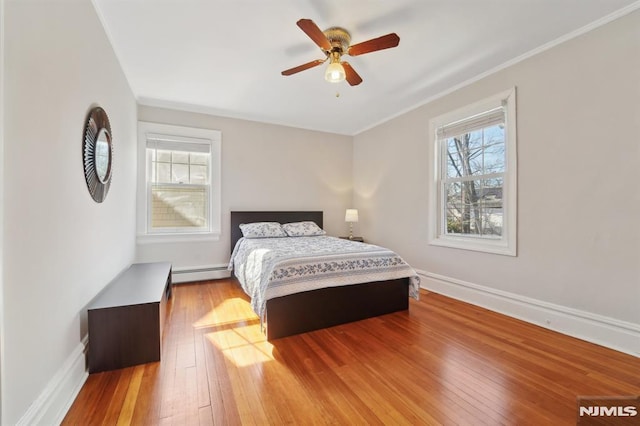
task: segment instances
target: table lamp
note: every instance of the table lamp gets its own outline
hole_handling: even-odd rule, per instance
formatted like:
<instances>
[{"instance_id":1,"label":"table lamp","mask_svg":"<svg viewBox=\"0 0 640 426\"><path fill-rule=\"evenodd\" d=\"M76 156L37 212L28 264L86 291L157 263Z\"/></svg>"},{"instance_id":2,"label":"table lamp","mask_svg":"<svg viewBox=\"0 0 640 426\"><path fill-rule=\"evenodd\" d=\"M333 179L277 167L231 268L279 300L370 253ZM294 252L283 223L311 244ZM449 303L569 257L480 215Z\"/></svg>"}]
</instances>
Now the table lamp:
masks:
<instances>
[{"instance_id":1,"label":"table lamp","mask_svg":"<svg viewBox=\"0 0 640 426\"><path fill-rule=\"evenodd\" d=\"M354 222L358 222L358 210L356 209L347 209L346 211L345 218L345 222L348 222L350 227L349 238L349 239L353 239L353 224Z\"/></svg>"}]
</instances>

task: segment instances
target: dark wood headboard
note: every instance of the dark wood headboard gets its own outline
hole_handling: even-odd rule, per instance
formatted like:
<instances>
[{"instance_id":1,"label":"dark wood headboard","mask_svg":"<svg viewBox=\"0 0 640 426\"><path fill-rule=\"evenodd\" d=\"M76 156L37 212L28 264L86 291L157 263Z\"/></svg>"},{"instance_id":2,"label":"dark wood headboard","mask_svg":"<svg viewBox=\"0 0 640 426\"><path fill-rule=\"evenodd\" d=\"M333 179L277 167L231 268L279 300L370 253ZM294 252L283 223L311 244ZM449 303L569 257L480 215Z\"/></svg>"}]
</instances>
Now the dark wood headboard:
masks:
<instances>
[{"instance_id":1,"label":"dark wood headboard","mask_svg":"<svg viewBox=\"0 0 640 426\"><path fill-rule=\"evenodd\" d=\"M239 227L241 223L264 222L272 222L287 223L303 221L314 221L319 227L323 228L323 211L231 211L231 226L230 230L231 238L231 243L230 248L232 252L238 240L242 237L242 233Z\"/></svg>"}]
</instances>

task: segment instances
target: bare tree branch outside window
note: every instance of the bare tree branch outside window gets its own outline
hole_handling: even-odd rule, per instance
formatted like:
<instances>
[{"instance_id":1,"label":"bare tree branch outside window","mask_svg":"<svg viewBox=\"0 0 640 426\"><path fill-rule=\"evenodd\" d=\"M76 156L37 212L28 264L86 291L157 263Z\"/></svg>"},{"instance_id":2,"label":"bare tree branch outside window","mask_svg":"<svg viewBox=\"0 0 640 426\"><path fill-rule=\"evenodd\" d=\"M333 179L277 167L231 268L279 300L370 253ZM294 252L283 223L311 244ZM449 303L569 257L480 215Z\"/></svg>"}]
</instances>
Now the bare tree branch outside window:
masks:
<instances>
[{"instance_id":1,"label":"bare tree branch outside window","mask_svg":"<svg viewBox=\"0 0 640 426\"><path fill-rule=\"evenodd\" d=\"M505 137L503 125L493 125L481 129L448 138L442 141L446 146L446 164L442 181L446 204L446 234L454 234L493 237L501 237L503 225L503 187L505 168Z\"/></svg>"}]
</instances>

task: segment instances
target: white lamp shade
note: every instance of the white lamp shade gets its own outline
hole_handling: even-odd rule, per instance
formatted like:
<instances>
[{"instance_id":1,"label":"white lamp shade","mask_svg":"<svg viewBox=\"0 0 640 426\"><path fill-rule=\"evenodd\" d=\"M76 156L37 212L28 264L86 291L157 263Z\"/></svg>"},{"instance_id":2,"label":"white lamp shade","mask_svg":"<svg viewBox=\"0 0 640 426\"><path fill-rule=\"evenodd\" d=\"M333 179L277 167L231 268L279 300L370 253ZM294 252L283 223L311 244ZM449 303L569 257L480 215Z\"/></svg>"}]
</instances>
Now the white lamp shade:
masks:
<instances>
[{"instance_id":1,"label":"white lamp shade","mask_svg":"<svg viewBox=\"0 0 640 426\"><path fill-rule=\"evenodd\" d=\"M356 209L347 209L346 211L345 218L345 222L358 222L358 210Z\"/></svg>"},{"instance_id":2,"label":"white lamp shade","mask_svg":"<svg viewBox=\"0 0 640 426\"><path fill-rule=\"evenodd\" d=\"M333 83L338 83L344 81L346 77L345 71L342 65L338 62L332 62L327 68L325 73L325 77L326 81Z\"/></svg>"}]
</instances>

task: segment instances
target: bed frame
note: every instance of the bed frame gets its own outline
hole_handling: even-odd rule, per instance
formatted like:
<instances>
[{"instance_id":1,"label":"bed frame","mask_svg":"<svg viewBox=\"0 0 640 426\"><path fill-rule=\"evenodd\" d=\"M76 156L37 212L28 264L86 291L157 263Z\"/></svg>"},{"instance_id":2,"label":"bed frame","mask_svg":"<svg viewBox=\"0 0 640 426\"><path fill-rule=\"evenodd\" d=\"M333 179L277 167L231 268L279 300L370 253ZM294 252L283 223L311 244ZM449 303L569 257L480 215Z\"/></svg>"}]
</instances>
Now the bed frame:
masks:
<instances>
[{"instance_id":1,"label":"bed frame","mask_svg":"<svg viewBox=\"0 0 640 426\"><path fill-rule=\"evenodd\" d=\"M276 298L268 300L266 305L267 317L266 332L268 341L288 336L408 309L409 305L409 278L403 278L389 281L373 282L314 290ZM304 221L312 221L323 228L323 211L231 211L231 251L242 235L239 225L243 223L270 221L285 223Z\"/></svg>"}]
</instances>

